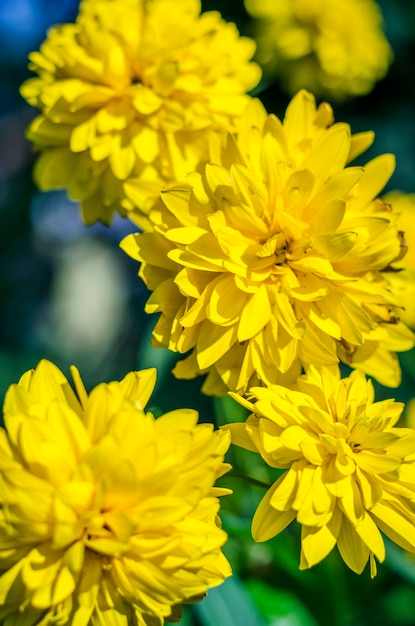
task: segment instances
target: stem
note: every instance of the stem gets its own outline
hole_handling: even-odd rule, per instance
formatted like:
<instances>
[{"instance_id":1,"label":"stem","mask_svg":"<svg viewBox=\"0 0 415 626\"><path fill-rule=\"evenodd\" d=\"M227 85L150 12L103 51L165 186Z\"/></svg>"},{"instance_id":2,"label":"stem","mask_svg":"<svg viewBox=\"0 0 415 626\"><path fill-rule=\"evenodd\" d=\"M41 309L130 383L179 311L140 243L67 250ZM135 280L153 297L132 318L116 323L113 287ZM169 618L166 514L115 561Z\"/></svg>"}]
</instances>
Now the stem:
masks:
<instances>
[{"instance_id":1,"label":"stem","mask_svg":"<svg viewBox=\"0 0 415 626\"><path fill-rule=\"evenodd\" d=\"M254 478L246 475L241 472L235 472L233 471L228 474L228 478L238 478L243 480L253 485L268 489L272 486L264 482Z\"/></svg>"}]
</instances>

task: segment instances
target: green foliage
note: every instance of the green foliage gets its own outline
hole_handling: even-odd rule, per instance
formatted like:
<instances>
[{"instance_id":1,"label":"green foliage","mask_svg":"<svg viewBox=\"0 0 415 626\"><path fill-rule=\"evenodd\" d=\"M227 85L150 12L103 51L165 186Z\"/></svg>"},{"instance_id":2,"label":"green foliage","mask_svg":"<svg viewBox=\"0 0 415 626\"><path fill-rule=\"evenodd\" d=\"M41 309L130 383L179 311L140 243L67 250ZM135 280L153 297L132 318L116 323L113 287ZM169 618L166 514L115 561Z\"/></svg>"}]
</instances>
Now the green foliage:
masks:
<instances>
[{"instance_id":1,"label":"green foliage","mask_svg":"<svg viewBox=\"0 0 415 626\"><path fill-rule=\"evenodd\" d=\"M262 620L254 603L252 595L238 579L236 574L219 587L209 591L207 596L201 603L194 606L193 610L200 621L201 626L240 626L242 623L245 626L267 626Z\"/></svg>"},{"instance_id":2,"label":"green foliage","mask_svg":"<svg viewBox=\"0 0 415 626\"><path fill-rule=\"evenodd\" d=\"M317 623L304 605L295 594L289 591L276 589L260 579L248 579L246 585L252 597L260 609L264 620L265 626L275 626L278 624L284 624L284 626L317 626Z\"/></svg>"}]
</instances>

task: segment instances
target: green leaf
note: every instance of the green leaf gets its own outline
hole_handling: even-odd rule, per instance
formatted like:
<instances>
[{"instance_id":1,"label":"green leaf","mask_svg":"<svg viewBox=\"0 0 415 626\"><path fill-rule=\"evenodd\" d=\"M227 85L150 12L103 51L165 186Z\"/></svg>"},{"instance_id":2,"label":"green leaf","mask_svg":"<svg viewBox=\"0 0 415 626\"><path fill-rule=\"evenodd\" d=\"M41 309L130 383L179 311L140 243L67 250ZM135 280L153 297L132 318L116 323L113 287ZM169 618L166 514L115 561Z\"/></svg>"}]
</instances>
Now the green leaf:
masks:
<instances>
[{"instance_id":1,"label":"green leaf","mask_svg":"<svg viewBox=\"0 0 415 626\"><path fill-rule=\"evenodd\" d=\"M275 626L279 625L290 626L318 626L316 622L299 598L294 594L285 590L279 590L271 586L260 580L252 579L246 582L248 588L265 621L265 626Z\"/></svg>"},{"instance_id":2,"label":"green leaf","mask_svg":"<svg viewBox=\"0 0 415 626\"><path fill-rule=\"evenodd\" d=\"M398 574L404 579L411 583L415 584L415 562L414 557L397 546L391 541L385 537L384 539L386 547L386 563L391 570Z\"/></svg>"},{"instance_id":3,"label":"green leaf","mask_svg":"<svg viewBox=\"0 0 415 626\"><path fill-rule=\"evenodd\" d=\"M243 584L235 575L233 577L226 580L224 584L209 591L207 595L200 604L193 606L192 609L196 614L202 626L266 626L262 620L257 609L250 596Z\"/></svg>"}]
</instances>

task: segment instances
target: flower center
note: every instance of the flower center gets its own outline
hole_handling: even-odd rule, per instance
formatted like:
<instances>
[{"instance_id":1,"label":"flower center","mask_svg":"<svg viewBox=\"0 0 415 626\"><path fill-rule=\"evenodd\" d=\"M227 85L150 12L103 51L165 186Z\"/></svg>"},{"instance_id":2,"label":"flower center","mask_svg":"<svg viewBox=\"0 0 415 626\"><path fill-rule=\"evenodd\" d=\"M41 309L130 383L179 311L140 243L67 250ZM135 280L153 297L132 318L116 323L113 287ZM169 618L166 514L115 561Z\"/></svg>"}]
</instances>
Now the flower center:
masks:
<instances>
[{"instance_id":1,"label":"flower center","mask_svg":"<svg viewBox=\"0 0 415 626\"><path fill-rule=\"evenodd\" d=\"M284 232L276 232L261 245L260 249L257 253L257 257L274 257L273 261L275 265L282 265L288 261L296 261L304 257L312 248L312 239L308 234L304 235L299 239L294 239L290 241Z\"/></svg>"},{"instance_id":2,"label":"flower center","mask_svg":"<svg viewBox=\"0 0 415 626\"><path fill-rule=\"evenodd\" d=\"M299 260L305 256L312 248L312 239L310 235L306 234L301 237L301 238L293 240L289 245L287 255L287 259L293 261Z\"/></svg>"},{"instance_id":3,"label":"flower center","mask_svg":"<svg viewBox=\"0 0 415 626\"><path fill-rule=\"evenodd\" d=\"M103 515L99 513L95 515L89 519L84 531L84 540L86 543L95 539L106 537L111 533L110 529L106 523Z\"/></svg>"},{"instance_id":4,"label":"flower center","mask_svg":"<svg viewBox=\"0 0 415 626\"><path fill-rule=\"evenodd\" d=\"M287 243L285 235L282 233L275 233L261 245L261 247L257 254L258 257L269 257L274 256L275 260L274 261L277 266L285 262L286 258L287 248Z\"/></svg>"},{"instance_id":5,"label":"flower center","mask_svg":"<svg viewBox=\"0 0 415 626\"><path fill-rule=\"evenodd\" d=\"M356 438L356 433L353 433L353 430L350 432L348 427L344 423L340 422L336 422L334 426L336 436L343 439L349 446L353 453L359 453L361 450L361 441L357 436Z\"/></svg>"}]
</instances>

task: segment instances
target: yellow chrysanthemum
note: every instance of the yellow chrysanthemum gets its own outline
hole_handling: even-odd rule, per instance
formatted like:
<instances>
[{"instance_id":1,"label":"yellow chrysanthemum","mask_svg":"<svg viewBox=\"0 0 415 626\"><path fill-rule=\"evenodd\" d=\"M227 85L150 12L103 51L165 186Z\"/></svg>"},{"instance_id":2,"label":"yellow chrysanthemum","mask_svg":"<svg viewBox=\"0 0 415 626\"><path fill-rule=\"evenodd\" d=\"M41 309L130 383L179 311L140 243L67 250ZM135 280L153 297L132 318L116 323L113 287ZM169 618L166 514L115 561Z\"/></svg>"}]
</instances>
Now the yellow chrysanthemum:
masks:
<instances>
[{"instance_id":1,"label":"yellow chrysanthemum","mask_svg":"<svg viewBox=\"0 0 415 626\"><path fill-rule=\"evenodd\" d=\"M374 403L373 387L362 372L354 371L350 377L340 380L338 368L312 369L308 375L300 378L294 390L278 386L251 388L249 396L252 401L233 395L236 400L253 412L245 423L229 425L233 443L259 453L270 466L287 470L268 491L257 508L252 524L253 538L258 541L265 541L276 535L295 519L302 527L300 569L309 568L324 559L336 544L343 559L353 571L360 573L370 558L372 576L376 574L375 558L384 561L385 549L380 530L402 547L415 553L415 429L395 427L404 406L391 400Z\"/></svg>"},{"instance_id":2,"label":"yellow chrysanthemum","mask_svg":"<svg viewBox=\"0 0 415 626\"><path fill-rule=\"evenodd\" d=\"M400 255L401 245L394 212L376 197L394 171L393 155L378 156L364 167L344 167L374 140L371 132L351 136L348 124L333 123L331 108L325 103L316 108L313 97L303 90L292 100L282 123L272 115L268 117L258 101L252 101L242 119L237 140L230 134L222 150L217 146L204 174L188 176L188 184L163 191L163 203L149 214L155 231L129 236L122 244L127 253L141 261L140 275L153 292L146 306L147 313L162 312L154 331L154 345L191 355L175 367L175 374L182 379L209 372L204 391L220 395L228 388L241 393L259 381L267 383L289 383L311 364L322 366L337 364L339 359L366 372L390 387L400 384L400 367L394 352L413 347L413 334L399 322L393 308L399 305L382 273Z\"/></svg>"},{"instance_id":3,"label":"yellow chrysanthemum","mask_svg":"<svg viewBox=\"0 0 415 626\"><path fill-rule=\"evenodd\" d=\"M254 52L254 41L241 37L233 23L225 23L218 12L200 13L200 0L176 0L173 6L170 0L83 0L76 23L52 28L40 50L30 55L30 67L40 77L30 79L20 88L24 98L42 111L29 128L28 136L40 153L35 169L35 178L41 189L67 188L71 197L82 202L83 217L88 224L100 219L108 224L116 210L122 214L135 208L138 222L145 225L143 214L147 213L166 181L177 179L196 167L206 153L206 137L211 128L230 128L245 106L248 98L244 93L259 81L260 68L249 61Z\"/></svg>"},{"instance_id":4,"label":"yellow chrysanthemum","mask_svg":"<svg viewBox=\"0 0 415 626\"><path fill-rule=\"evenodd\" d=\"M161 626L166 618L176 622L182 604L199 600L209 587L219 584L230 574L230 566L220 550L227 536L217 525L218 496L227 492L213 486L216 478L228 470L223 460L230 439L207 424L197 425L197 412L185 409L173 411L157 419L143 411L155 383L155 369L129 373L122 381L98 385L88 397L76 368L73 372L78 398L58 368L48 361L41 361L35 370L29 371L7 392L4 405L5 430L0 431L0 620L3 626L33 626L52 624L79 626L110 624L120 626Z\"/></svg>"},{"instance_id":5,"label":"yellow chrysanthemum","mask_svg":"<svg viewBox=\"0 0 415 626\"><path fill-rule=\"evenodd\" d=\"M368 93L376 82L384 77L392 60L392 51L382 29L382 18L379 6L372 0L245 0L246 8L256 20L254 25L258 46L258 58L268 73L278 75L286 89L293 94L300 88L306 88L316 93L339 99Z\"/></svg>"},{"instance_id":6,"label":"yellow chrysanthemum","mask_svg":"<svg viewBox=\"0 0 415 626\"><path fill-rule=\"evenodd\" d=\"M415 328L415 231L414 227L415 219L415 194L407 194L397 191L392 191L382 198L385 203L392 205L399 216L397 222L397 227L401 231L408 249L404 257L387 276L393 290L398 296L404 308L400 312L400 317L404 323L412 328Z\"/></svg>"}]
</instances>

